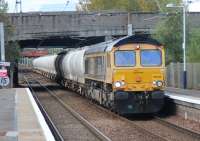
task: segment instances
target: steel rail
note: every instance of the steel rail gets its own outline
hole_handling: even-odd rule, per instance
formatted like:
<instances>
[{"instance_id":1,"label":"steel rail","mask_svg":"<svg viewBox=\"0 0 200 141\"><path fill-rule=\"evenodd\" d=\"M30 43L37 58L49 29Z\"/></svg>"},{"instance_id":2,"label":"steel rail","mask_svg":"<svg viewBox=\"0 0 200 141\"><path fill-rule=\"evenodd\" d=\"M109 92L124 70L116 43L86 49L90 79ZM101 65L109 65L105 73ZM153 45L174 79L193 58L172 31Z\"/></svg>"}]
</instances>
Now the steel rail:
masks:
<instances>
[{"instance_id":1,"label":"steel rail","mask_svg":"<svg viewBox=\"0 0 200 141\"><path fill-rule=\"evenodd\" d=\"M64 102L58 97L55 95L57 94L45 86L41 84L38 80L33 80L36 82L42 87L54 98L68 111L79 121L90 131L99 139L103 141L111 141L111 139L106 136L101 132L94 126L90 123L78 113L74 110L68 105Z\"/></svg>"},{"instance_id":2,"label":"steel rail","mask_svg":"<svg viewBox=\"0 0 200 141\"><path fill-rule=\"evenodd\" d=\"M160 140L161 141L169 141L169 140L163 137L153 133L142 127L141 127L133 122L133 121L130 120L117 114L116 114L113 112L98 105L93 103L92 101L91 104L92 104L96 107L107 113L112 116L117 118L130 124L131 125L132 125L138 130L141 132L142 132L154 138L156 138ZM65 103L56 96L55 93L50 90L46 87L42 85L39 81L36 80L38 83L48 91L49 91L50 94L60 102L64 105L66 105L66 108L69 109L70 112L76 116L76 114L78 114L77 117L78 118L79 118L79 114L78 113L77 113ZM107 138L107 141L110 141L110 139L106 137L105 139L102 139L106 141ZM89 124L89 129L91 128ZM84 121L83 122L84 124ZM97 130L98 132L98 129ZM100 135L101 137L101 134Z\"/></svg>"},{"instance_id":3,"label":"steel rail","mask_svg":"<svg viewBox=\"0 0 200 141\"><path fill-rule=\"evenodd\" d=\"M196 132L191 130L177 125L167 121L157 116L155 116L154 119L158 122L164 125L179 131L186 134L196 138L200 140L200 133Z\"/></svg>"},{"instance_id":4,"label":"steel rail","mask_svg":"<svg viewBox=\"0 0 200 141\"><path fill-rule=\"evenodd\" d=\"M24 80L25 80L28 86L31 91L36 102L41 112L44 117L46 122L47 122L47 124L49 127L56 141L64 141L63 137L62 136L53 122L49 116L44 108L36 95L36 94L28 80L24 75Z\"/></svg>"},{"instance_id":5,"label":"steel rail","mask_svg":"<svg viewBox=\"0 0 200 141\"><path fill-rule=\"evenodd\" d=\"M160 123L161 124L174 129L180 132L184 133L200 140L200 133L193 131L189 130L191 129L184 128L169 122L165 120L160 118L161 117L155 116L154 115L154 119L155 121ZM158 138L160 138L162 140L169 141L169 140L163 137L153 133L142 127L136 124L132 121L126 118L114 113L113 112L98 105L95 104L93 105L104 111L115 117L116 117L127 122L141 130L142 130L148 134L150 135L151 134L154 136L158 136Z\"/></svg>"},{"instance_id":6,"label":"steel rail","mask_svg":"<svg viewBox=\"0 0 200 141\"><path fill-rule=\"evenodd\" d=\"M155 134L148 130L136 124L132 121L127 118L126 118L115 113L107 109L105 109L105 108L95 104L93 102L89 102L92 104L96 107L112 116L113 117L115 117L119 119L128 123L133 126L138 130L145 133L146 136L146 134L148 135L155 138L159 139L161 141L171 141L159 135Z\"/></svg>"}]
</instances>

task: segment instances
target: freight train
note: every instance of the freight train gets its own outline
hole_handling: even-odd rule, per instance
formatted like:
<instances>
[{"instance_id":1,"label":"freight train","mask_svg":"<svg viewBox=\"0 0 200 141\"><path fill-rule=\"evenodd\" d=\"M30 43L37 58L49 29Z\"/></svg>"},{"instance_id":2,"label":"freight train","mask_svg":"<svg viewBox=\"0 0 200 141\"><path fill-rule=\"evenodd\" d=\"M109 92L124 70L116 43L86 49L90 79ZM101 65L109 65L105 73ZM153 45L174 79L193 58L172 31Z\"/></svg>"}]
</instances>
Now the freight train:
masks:
<instances>
[{"instance_id":1,"label":"freight train","mask_svg":"<svg viewBox=\"0 0 200 141\"><path fill-rule=\"evenodd\" d=\"M165 56L164 47L156 40L150 37L139 35L134 35L132 36L127 36L122 38L101 43L93 45L62 52L56 55L47 56L36 58L33 62L34 69L45 76L55 80L64 86L78 93L95 101L101 105L114 111L120 114L132 114L155 113L161 110L164 104L165 71Z\"/></svg>"}]
</instances>

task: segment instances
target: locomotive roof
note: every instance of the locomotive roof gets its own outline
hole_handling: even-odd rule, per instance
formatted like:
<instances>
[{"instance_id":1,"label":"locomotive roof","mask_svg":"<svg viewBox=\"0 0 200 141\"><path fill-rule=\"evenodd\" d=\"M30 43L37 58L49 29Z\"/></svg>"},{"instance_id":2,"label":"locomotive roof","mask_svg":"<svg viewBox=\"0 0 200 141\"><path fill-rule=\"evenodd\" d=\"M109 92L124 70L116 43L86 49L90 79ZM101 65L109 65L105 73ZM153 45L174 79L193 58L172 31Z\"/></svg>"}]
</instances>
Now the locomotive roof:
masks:
<instances>
[{"instance_id":1,"label":"locomotive roof","mask_svg":"<svg viewBox=\"0 0 200 141\"><path fill-rule=\"evenodd\" d=\"M108 52L112 50L113 47L117 47L127 44L136 43L149 44L159 46L161 46L161 43L160 43L156 40L147 36L148 35L133 35L131 36L127 36L116 40L112 40L105 42L94 45L92 45L86 50L85 54L100 53L104 52Z\"/></svg>"}]
</instances>

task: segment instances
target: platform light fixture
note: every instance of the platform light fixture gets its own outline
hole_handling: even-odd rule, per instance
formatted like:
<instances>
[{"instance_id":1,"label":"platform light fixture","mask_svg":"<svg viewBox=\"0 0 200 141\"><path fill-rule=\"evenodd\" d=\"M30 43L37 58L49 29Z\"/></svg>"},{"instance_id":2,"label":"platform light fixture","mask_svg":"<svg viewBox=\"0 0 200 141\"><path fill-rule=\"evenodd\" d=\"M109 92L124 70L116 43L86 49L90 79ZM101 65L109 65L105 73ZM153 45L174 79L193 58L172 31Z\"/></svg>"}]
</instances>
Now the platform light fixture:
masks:
<instances>
[{"instance_id":1,"label":"platform light fixture","mask_svg":"<svg viewBox=\"0 0 200 141\"><path fill-rule=\"evenodd\" d=\"M183 86L185 90L187 87L187 77L186 62L186 10L188 5L186 4L188 3L184 3L180 5L176 5L172 3L170 3L165 6L168 8L182 8L183 18L183 40L182 44L183 54Z\"/></svg>"}]
</instances>

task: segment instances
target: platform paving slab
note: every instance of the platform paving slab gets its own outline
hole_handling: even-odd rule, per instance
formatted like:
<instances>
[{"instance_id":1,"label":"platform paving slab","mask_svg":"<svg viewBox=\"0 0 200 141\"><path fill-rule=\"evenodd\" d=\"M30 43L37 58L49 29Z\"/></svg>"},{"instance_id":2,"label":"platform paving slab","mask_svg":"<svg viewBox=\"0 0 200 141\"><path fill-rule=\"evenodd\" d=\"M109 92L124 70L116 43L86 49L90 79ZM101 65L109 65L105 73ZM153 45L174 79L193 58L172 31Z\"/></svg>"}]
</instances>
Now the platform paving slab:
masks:
<instances>
[{"instance_id":1,"label":"platform paving slab","mask_svg":"<svg viewBox=\"0 0 200 141\"><path fill-rule=\"evenodd\" d=\"M37 116L35 112L32 104L31 104L29 96L26 89L21 88L19 89L1 89L0 92L0 141L46 141L46 139Z\"/></svg>"}]
</instances>

